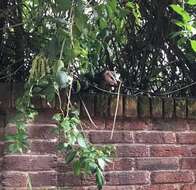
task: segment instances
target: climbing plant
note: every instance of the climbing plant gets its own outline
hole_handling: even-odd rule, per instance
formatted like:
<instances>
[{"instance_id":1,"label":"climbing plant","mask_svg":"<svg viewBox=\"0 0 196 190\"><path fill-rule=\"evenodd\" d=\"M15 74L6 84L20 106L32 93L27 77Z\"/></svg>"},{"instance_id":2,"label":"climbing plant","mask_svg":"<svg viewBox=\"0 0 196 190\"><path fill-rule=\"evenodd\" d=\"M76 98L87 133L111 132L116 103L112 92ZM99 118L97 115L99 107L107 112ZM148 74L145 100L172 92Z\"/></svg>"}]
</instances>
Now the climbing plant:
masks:
<instances>
[{"instance_id":1,"label":"climbing plant","mask_svg":"<svg viewBox=\"0 0 196 190\"><path fill-rule=\"evenodd\" d=\"M82 130L78 112L71 103L71 96L74 82L76 85L76 92L80 91L80 83L78 78L84 73L89 72L93 75L95 71L93 66L108 59L108 56L102 57L101 52L105 51L109 54L113 52L112 48L108 47L107 44L110 41L108 33L119 38L118 40L125 43L127 39L122 33L125 29L125 17L131 12L139 22L139 13L137 4L128 3L123 8L116 0L112 0L107 3L104 1L98 1L68 0L64 1L60 0L50 1L37 0L29 1L24 1L25 6L24 11L27 14L30 8L31 13L24 16L24 27L33 32L35 29L39 34L44 36L39 38L40 46L38 49L38 53L33 55L33 59L30 68L30 73L25 83L24 93L21 97L17 99L16 104L17 113L13 121L16 126L16 133L13 135L9 135L5 138L9 144L9 151L13 153L19 152L22 153L28 149L28 142L27 125L30 120L34 120L38 113L32 103L32 99L36 96L46 100L49 106L54 100L58 96L59 104L58 112L52 117L57 123L57 128L56 132L60 138L58 147L60 151L66 155L65 158L66 163L72 162L75 175L85 174L95 175L98 189L102 189L104 182L103 172L106 164L111 161L114 151L114 147L110 146L96 147L89 142ZM67 99L67 105L63 107L61 98L62 98L61 92L64 92Z\"/></svg>"}]
</instances>

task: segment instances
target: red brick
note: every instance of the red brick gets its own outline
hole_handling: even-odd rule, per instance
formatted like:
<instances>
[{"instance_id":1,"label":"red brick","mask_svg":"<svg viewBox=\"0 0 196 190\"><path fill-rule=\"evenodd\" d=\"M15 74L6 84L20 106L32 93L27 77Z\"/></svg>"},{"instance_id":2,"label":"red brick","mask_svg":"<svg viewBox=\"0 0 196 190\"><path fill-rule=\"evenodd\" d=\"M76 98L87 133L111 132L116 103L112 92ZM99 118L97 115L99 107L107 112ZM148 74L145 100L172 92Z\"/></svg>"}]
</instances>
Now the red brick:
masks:
<instances>
[{"instance_id":1,"label":"red brick","mask_svg":"<svg viewBox=\"0 0 196 190\"><path fill-rule=\"evenodd\" d=\"M102 190L135 190L133 186L104 186ZM97 190L97 187L95 186L91 186L87 187L69 187L73 190Z\"/></svg>"},{"instance_id":2,"label":"red brick","mask_svg":"<svg viewBox=\"0 0 196 190\"><path fill-rule=\"evenodd\" d=\"M167 157L184 156L190 156L191 154L189 149L187 148L189 147L182 146L166 145L159 145L155 146L151 146L150 149L150 155L154 157Z\"/></svg>"},{"instance_id":3,"label":"red brick","mask_svg":"<svg viewBox=\"0 0 196 190\"><path fill-rule=\"evenodd\" d=\"M110 98L109 103L110 101L110 109L109 107L110 113L110 117L114 117L116 109L117 101L117 96L112 95ZM123 115L123 96L120 96L119 99L118 106L117 117L122 117Z\"/></svg>"},{"instance_id":4,"label":"red brick","mask_svg":"<svg viewBox=\"0 0 196 190\"><path fill-rule=\"evenodd\" d=\"M5 147L5 143L1 141L0 142L0 157L3 155Z\"/></svg>"},{"instance_id":5,"label":"red brick","mask_svg":"<svg viewBox=\"0 0 196 190\"><path fill-rule=\"evenodd\" d=\"M166 132L138 132L140 133L135 133L135 138L134 138L136 143L143 143L147 144L145 143L152 144L172 144L176 142L175 135L174 133Z\"/></svg>"},{"instance_id":6,"label":"red brick","mask_svg":"<svg viewBox=\"0 0 196 190\"><path fill-rule=\"evenodd\" d=\"M75 186L81 186L82 184L81 177L79 176L74 176L73 173L67 172L65 173L58 173L58 178L57 176L58 182L58 186L60 187Z\"/></svg>"},{"instance_id":7,"label":"red brick","mask_svg":"<svg viewBox=\"0 0 196 190\"><path fill-rule=\"evenodd\" d=\"M56 172L52 172L53 171L49 172L41 172L31 173L29 174L31 181L33 187L40 187L55 186L57 185L57 176Z\"/></svg>"},{"instance_id":8,"label":"red brick","mask_svg":"<svg viewBox=\"0 0 196 190\"><path fill-rule=\"evenodd\" d=\"M87 129L86 130L90 129L90 130L94 129L98 130L102 130L106 128L105 123L105 121L100 119L94 118L93 117L93 121L95 125L94 125L88 120L83 119L81 124L82 124L83 129Z\"/></svg>"},{"instance_id":9,"label":"red brick","mask_svg":"<svg viewBox=\"0 0 196 190\"><path fill-rule=\"evenodd\" d=\"M117 149L117 153L118 157L147 157L148 155L148 148L146 146L138 145L128 145L130 146L126 145L128 146L116 146Z\"/></svg>"},{"instance_id":10,"label":"red brick","mask_svg":"<svg viewBox=\"0 0 196 190\"><path fill-rule=\"evenodd\" d=\"M39 112L39 113L33 122L34 124L38 123L38 124L42 123L40 124L56 124L56 121L52 119L53 115L56 114L57 110L51 109L41 109Z\"/></svg>"},{"instance_id":11,"label":"red brick","mask_svg":"<svg viewBox=\"0 0 196 190\"><path fill-rule=\"evenodd\" d=\"M89 136L90 142L95 143L132 143L133 141L132 137L132 133L130 132L126 132L120 131L122 132L114 132L112 140L110 137L111 135L111 131L105 132L107 131L92 131L94 132L89 132Z\"/></svg>"},{"instance_id":12,"label":"red brick","mask_svg":"<svg viewBox=\"0 0 196 190\"><path fill-rule=\"evenodd\" d=\"M136 187L136 189L134 190L179 190L178 187L178 185L168 185L163 184L159 185L155 185L145 186Z\"/></svg>"},{"instance_id":13,"label":"red brick","mask_svg":"<svg viewBox=\"0 0 196 190\"><path fill-rule=\"evenodd\" d=\"M81 98L83 102L83 103L81 101L80 112L80 116L83 118L88 118L88 116L86 110L87 108L87 110L91 117L93 117L95 114L95 95L93 94L83 94L82 93ZM82 104L84 103L84 105ZM86 109L85 108L86 106Z\"/></svg>"},{"instance_id":14,"label":"red brick","mask_svg":"<svg viewBox=\"0 0 196 190\"><path fill-rule=\"evenodd\" d=\"M53 186L49 187L43 187L45 188L41 187L33 187L33 190L57 190L56 187L51 187ZM1 190L25 190L29 190L29 188L27 189L27 187L13 188L14 187L7 188L3 188L3 186Z\"/></svg>"},{"instance_id":15,"label":"red brick","mask_svg":"<svg viewBox=\"0 0 196 190\"><path fill-rule=\"evenodd\" d=\"M112 172L114 173L109 173L105 175L106 183L106 185L132 185L141 184L145 184L149 183L149 178L148 173L144 172Z\"/></svg>"},{"instance_id":16,"label":"red brick","mask_svg":"<svg viewBox=\"0 0 196 190\"><path fill-rule=\"evenodd\" d=\"M178 159L174 158L144 158L146 159L142 158L140 159L136 159L136 168L139 170L151 170L149 171L158 170L173 170L178 169Z\"/></svg>"},{"instance_id":17,"label":"red brick","mask_svg":"<svg viewBox=\"0 0 196 190\"><path fill-rule=\"evenodd\" d=\"M26 187L27 185L27 175L23 173L13 172L4 172L3 175L3 179L2 183L4 187Z\"/></svg>"},{"instance_id":18,"label":"red brick","mask_svg":"<svg viewBox=\"0 0 196 190\"><path fill-rule=\"evenodd\" d=\"M189 171L158 171L160 172L156 171L158 172L152 172L151 175L151 179L152 183L157 184L161 183L165 184L170 183L189 183L193 182L193 177L191 172Z\"/></svg>"},{"instance_id":19,"label":"red brick","mask_svg":"<svg viewBox=\"0 0 196 190\"><path fill-rule=\"evenodd\" d=\"M137 98L132 97L128 96L125 96L124 99L124 116L128 118L130 117L134 118L132 117L137 117L137 107L138 105Z\"/></svg>"},{"instance_id":20,"label":"red brick","mask_svg":"<svg viewBox=\"0 0 196 190\"><path fill-rule=\"evenodd\" d=\"M105 170L106 171L128 171L133 170L133 169L135 166L134 160L130 158L117 158L113 160L112 159L112 163L108 163L108 165L106 165ZM65 164L65 163L63 160L59 160L57 164L57 171L62 173L65 172L69 171L73 171L72 166L71 164Z\"/></svg>"},{"instance_id":21,"label":"red brick","mask_svg":"<svg viewBox=\"0 0 196 190\"><path fill-rule=\"evenodd\" d=\"M34 156L28 155L24 156L20 155L12 155L4 157L4 166L3 164L4 170L13 171L45 171L50 170L56 168L56 158L51 156Z\"/></svg>"},{"instance_id":22,"label":"red brick","mask_svg":"<svg viewBox=\"0 0 196 190\"><path fill-rule=\"evenodd\" d=\"M49 125L51 124L37 124L33 125L29 125L28 130L29 138L36 139L52 139L56 138L56 135L54 131L56 127L57 126L53 124Z\"/></svg>"},{"instance_id":23,"label":"red brick","mask_svg":"<svg viewBox=\"0 0 196 190\"><path fill-rule=\"evenodd\" d=\"M65 164L65 163L64 159L58 159L57 163L57 167L56 171L60 173L64 173L65 171L67 172L70 171L68 172L73 171L71 162L70 164Z\"/></svg>"},{"instance_id":24,"label":"red brick","mask_svg":"<svg viewBox=\"0 0 196 190\"><path fill-rule=\"evenodd\" d=\"M196 184L184 184L186 185L182 185L180 189L181 190L196 190Z\"/></svg>"},{"instance_id":25,"label":"red brick","mask_svg":"<svg viewBox=\"0 0 196 190\"><path fill-rule=\"evenodd\" d=\"M196 158L182 158L180 162L181 169L192 169L190 170L196 169Z\"/></svg>"},{"instance_id":26,"label":"red brick","mask_svg":"<svg viewBox=\"0 0 196 190\"><path fill-rule=\"evenodd\" d=\"M123 120L119 120L116 122L115 129L118 130L140 130L149 129L151 128L151 124L150 126L147 122L141 120L133 119L128 120L130 119L125 119L122 121ZM107 120L106 123L106 129L110 130L112 129L113 121L114 120Z\"/></svg>"},{"instance_id":27,"label":"red brick","mask_svg":"<svg viewBox=\"0 0 196 190\"><path fill-rule=\"evenodd\" d=\"M110 164L106 166L105 170L108 171L126 171L133 170L133 169L135 166L134 160L130 158L123 158L119 159L116 159Z\"/></svg>"},{"instance_id":28,"label":"red brick","mask_svg":"<svg viewBox=\"0 0 196 190\"><path fill-rule=\"evenodd\" d=\"M155 97L151 98L152 113L152 117L155 118L162 118L163 116L163 102L162 98L158 97Z\"/></svg>"},{"instance_id":29,"label":"red brick","mask_svg":"<svg viewBox=\"0 0 196 190\"><path fill-rule=\"evenodd\" d=\"M30 147L31 153L42 154L56 154L57 152L57 142L51 141L42 140L44 141L34 140L32 140L30 143Z\"/></svg>"},{"instance_id":30,"label":"red brick","mask_svg":"<svg viewBox=\"0 0 196 190\"><path fill-rule=\"evenodd\" d=\"M4 138L5 128L1 127L0 128L0 140L3 140Z\"/></svg>"},{"instance_id":31,"label":"red brick","mask_svg":"<svg viewBox=\"0 0 196 190\"><path fill-rule=\"evenodd\" d=\"M190 130L195 131L196 131L196 120L189 120L188 122Z\"/></svg>"},{"instance_id":32,"label":"red brick","mask_svg":"<svg viewBox=\"0 0 196 190\"><path fill-rule=\"evenodd\" d=\"M194 132L195 133L191 132L193 133L188 132L190 133L178 133L177 135L177 139L178 143L183 144L196 144L196 133Z\"/></svg>"},{"instance_id":33,"label":"red brick","mask_svg":"<svg viewBox=\"0 0 196 190\"><path fill-rule=\"evenodd\" d=\"M132 186L105 186L104 185L103 190L134 190L134 187ZM90 188L89 190L91 190ZM96 188L96 190L97 190L97 189Z\"/></svg>"},{"instance_id":34,"label":"red brick","mask_svg":"<svg viewBox=\"0 0 196 190\"><path fill-rule=\"evenodd\" d=\"M187 122L185 121L187 120L155 120L157 121L153 121L152 124L152 128L153 130L166 131L184 131L189 129L189 126Z\"/></svg>"},{"instance_id":35,"label":"red brick","mask_svg":"<svg viewBox=\"0 0 196 190\"><path fill-rule=\"evenodd\" d=\"M192 155L194 158L196 155L196 146L191 146L189 147Z\"/></svg>"}]
</instances>

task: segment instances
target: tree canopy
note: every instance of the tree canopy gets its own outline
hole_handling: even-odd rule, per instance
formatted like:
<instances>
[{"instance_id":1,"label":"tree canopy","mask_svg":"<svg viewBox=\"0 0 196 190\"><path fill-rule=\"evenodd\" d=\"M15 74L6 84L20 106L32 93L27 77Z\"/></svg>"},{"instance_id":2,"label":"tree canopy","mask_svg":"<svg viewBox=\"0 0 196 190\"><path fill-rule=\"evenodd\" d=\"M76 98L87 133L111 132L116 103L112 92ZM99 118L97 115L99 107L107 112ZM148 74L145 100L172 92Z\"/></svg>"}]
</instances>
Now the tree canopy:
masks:
<instances>
[{"instance_id":1,"label":"tree canopy","mask_svg":"<svg viewBox=\"0 0 196 190\"><path fill-rule=\"evenodd\" d=\"M27 77L32 64L32 59L38 54L42 54L52 62L58 61L60 58L64 63L66 68L69 68L76 75L88 72L92 74L105 68L112 70L116 70L120 73L124 85L123 92L127 94L141 94L158 95L178 89L190 84L196 81L196 61L195 44L196 37L195 0L164 1L150 0L143 1L113 0L108 1L102 0L51 0L47 1L41 0L2 0L0 10L0 62L1 66L0 71L2 81L24 81ZM190 88L186 88L170 95L176 96L196 96L196 90L194 85Z\"/></svg>"}]
</instances>

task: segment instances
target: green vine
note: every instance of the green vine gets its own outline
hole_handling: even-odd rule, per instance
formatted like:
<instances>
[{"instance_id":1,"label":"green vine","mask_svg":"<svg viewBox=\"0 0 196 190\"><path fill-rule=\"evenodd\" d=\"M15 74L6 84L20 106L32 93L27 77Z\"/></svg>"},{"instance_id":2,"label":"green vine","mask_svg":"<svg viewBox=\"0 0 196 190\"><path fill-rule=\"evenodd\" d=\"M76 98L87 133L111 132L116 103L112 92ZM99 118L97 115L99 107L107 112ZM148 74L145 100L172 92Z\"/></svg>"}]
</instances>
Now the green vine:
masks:
<instances>
[{"instance_id":1,"label":"green vine","mask_svg":"<svg viewBox=\"0 0 196 190\"><path fill-rule=\"evenodd\" d=\"M114 36L123 43L127 41L126 37L122 34L125 29L125 20L127 15L132 13L134 15L138 25L140 24L140 17L138 5L133 3L129 3L123 7L115 0L95 2L79 0L69 0L63 1L59 0L53 1L44 1L40 0L29 5L27 0L26 6L32 6L32 10L40 9L40 6L44 8L45 12L43 19L43 25L37 28L39 31L43 31L45 38L39 54L34 56L29 77L26 81L25 88L23 96L17 99L16 106L17 113L12 122L16 124L16 132L14 135L7 135L6 140L9 144L9 151L13 153L19 152L22 153L28 149L28 139L27 128L29 121L33 121L38 113L32 103L32 98L37 96L46 100L49 104L54 101L57 95L59 102L59 111L52 117L57 123L57 128L56 132L59 137L59 149L65 157L65 164L72 162L75 175L95 175L98 189L102 189L104 182L104 177L103 172L107 163L110 162L114 153L114 146L107 146L97 147L90 143L81 129L81 123L78 113L72 105L71 100L71 95L73 82L77 82L77 92L81 88L77 76L87 72L94 73L93 66L99 65L101 61L105 62L108 57L101 57L102 52L106 50L109 51L108 45L115 49L117 55L118 48L107 43L110 41L109 36ZM67 100L67 106L63 107L60 92L65 92ZM27 23L24 27L39 26L39 23L36 18L32 20L33 23Z\"/></svg>"}]
</instances>

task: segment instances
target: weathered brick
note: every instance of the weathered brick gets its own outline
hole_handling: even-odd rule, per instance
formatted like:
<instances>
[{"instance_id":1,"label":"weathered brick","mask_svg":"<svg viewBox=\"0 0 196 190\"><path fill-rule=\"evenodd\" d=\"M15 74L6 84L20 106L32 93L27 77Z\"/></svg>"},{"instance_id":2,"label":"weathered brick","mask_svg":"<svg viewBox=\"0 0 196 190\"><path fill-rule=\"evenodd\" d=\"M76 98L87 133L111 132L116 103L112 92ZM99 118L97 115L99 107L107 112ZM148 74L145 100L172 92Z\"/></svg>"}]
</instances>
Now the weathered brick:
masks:
<instances>
[{"instance_id":1,"label":"weathered brick","mask_svg":"<svg viewBox=\"0 0 196 190\"><path fill-rule=\"evenodd\" d=\"M192 131L196 131L196 120L188 120L187 122L189 126L189 129Z\"/></svg>"},{"instance_id":2,"label":"weathered brick","mask_svg":"<svg viewBox=\"0 0 196 190\"><path fill-rule=\"evenodd\" d=\"M95 96L92 94L82 94L81 96L81 100L80 115L82 117L87 117L88 119L88 115L89 114L90 114L91 117L94 117L95 115ZM87 111L88 113L88 114L87 114Z\"/></svg>"},{"instance_id":3,"label":"weathered brick","mask_svg":"<svg viewBox=\"0 0 196 190\"><path fill-rule=\"evenodd\" d=\"M112 163L107 165L105 169L107 171L126 171L133 170L135 167L135 163L133 159L131 158L122 158L118 159L119 158L115 159Z\"/></svg>"},{"instance_id":4,"label":"weathered brick","mask_svg":"<svg viewBox=\"0 0 196 190\"><path fill-rule=\"evenodd\" d=\"M75 186L81 186L82 184L82 182L81 177L77 176L74 176L73 173L67 172L65 173L58 173L58 177L57 178L58 182L58 186L60 187Z\"/></svg>"},{"instance_id":5,"label":"weathered brick","mask_svg":"<svg viewBox=\"0 0 196 190\"><path fill-rule=\"evenodd\" d=\"M143 143L147 144L145 143L152 144L172 144L176 142L175 134L171 132L154 132L151 131L147 132L138 132L134 133L134 138L136 143Z\"/></svg>"},{"instance_id":6,"label":"weathered brick","mask_svg":"<svg viewBox=\"0 0 196 190\"><path fill-rule=\"evenodd\" d=\"M117 103L117 96L113 96L113 94L110 98L110 109L109 107L110 112L110 116L113 117L115 116L115 114ZM123 96L121 96L119 97L118 108L117 115L118 117L122 117L123 115Z\"/></svg>"},{"instance_id":7,"label":"weathered brick","mask_svg":"<svg viewBox=\"0 0 196 190\"><path fill-rule=\"evenodd\" d=\"M176 98L175 101L176 117L181 118L186 118L187 113L185 112L187 111L186 104L186 99L182 98Z\"/></svg>"},{"instance_id":8,"label":"weathered brick","mask_svg":"<svg viewBox=\"0 0 196 190\"><path fill-rule=\"evenodd\" d=\"M135 190L133 186L104 186L102 190ZM69 187L73 190L97 190L97 187L95 186L91 186L87 187Z\"/></svg>"},{"instance_id":9,"label":"weathered brick","mask_svg":"<svg viewBox=\"0 0 196 190\"><path fill-rule=\"evenodd\" d=\"M124 99L124 110L125 108L124 112L124 116L128 118L131 118L129 117L133 118L137 117L137 98L135 97L125 96Z\"/></svg>"},{"instance_id":10,"label":"weathered brick","mask_svg":"<svg viewBox=\"0 0 196 190\"><path fill-rule=\"evenodd\" d=\"M3 140L4 138L5 132L5 128L4 127L0 127L0 140Z\"/></svg>"},{"instance_id":11,"label":"weathered brick","mask_svg":"<svg viewBox=\"0 0 196 190\"><path fill-rule=\"evenodd\" d=\"M104 119L102 120L97 118L93 118L93 121L95 125L92 124L89 120L83 119L81 124L82 124L83 129L87 130L89 129L93 130L91 129L102 130L106 128L106 124Z\"/></svg>"},{"instance_id":12,"label":"weathered brick","mask_svg":"<svg viewBox=\"0 0 196 190\"><path fill-rule=\"evenodd\" d=\"M52 171L50 172L43 172L29 173L29 176L33 187L40 187L55 186L57 185L57 176L56 172Z\"/></svg>"},{"instance_id":13,"label":"weathered brick","mask_svg":"<svg viewBox=\"0 0 196 190\"><path fill-rule=\"evenodd\" d=\"M27 187L27 174L16 172L4 172L3 175L3 182L2 180L3 187L16 187L14 188L21 187Z\"/></svg>"},{"instance_id":14,"label":"weathered brick","mask_svg":"<svg viewBox=\"0 0 196 190\"><path fill-rule=\"evenodd\" d=\"M24 155L26 156L18 155L10 155L4 157L4 164L3 166L4 170L11 171L44 171L51 170L56 168L56 157L48 156L40 156Z\"/></svg>"},{"instance_id":15,"label":"weathered brick","mask_svg":"<svg viewBox=\"0 0 196 190\"><path fill-rule=\"evenodd\" d=\"M163 98L164 114L163 112L164 118L168 119L169 118L173 118L174 116L174 102L173 98Z\"/></svg>"},{"instance_id":16,"label":"weathered brick","mask_svg":"<svg viewBox=\"0 0 196 190\"><path fill-rule=\"evenodd\" d=\"M37 116L33 122L33 124L38 124L36 123L44 125L51 124L56 124L56 121L52 119L53 115L56 114L57 110L53 109L43 109L39 110L39 112Z\"/></svg>"},{"instance_id":17,"label":"weathered brick","mask_svg":"<svg viewBox=\"0 0 196 190\"><path fill-rule=\"evenodd\" d=\"M193 177L191 172L189 171L155 171L157 172L152 172L151 175L151 182L155 184L166 183L164 184L171 183L189 183L193 182Z\"/></svg>"},{"instance_id":18,"label":"weathered brick","mask_svg":"<svg viewBox=\"0 0 196 190\"><path fill-rule=\"evenodd\" d=\"M162 118L163 116L163 105L162 98L158 97L154 97L151 99L152 111L152 117L155 118Z\"/></svg>"},{"instance_id":19,"label":"weathered brick","mask_svg":"<svg viewBox=\"0 0 196 190\"><path fill-rule=\"evenodd\" d=\"M191 155L191 156L196 157L196 145L190 146L188 145L190 149Z\"/></svg>"},{"instance_id":20,"label":"weathered brick","mask_svg":"<svg viewBox=\"0 0 196 190\"><path fill-rule=\"evenodd\" d=\"M0 142L0 158L3 154L5 149L5 142L1 141Z\"/></svg>"},{"instance_id":21,"label":"weathered brick","mask_svg":"<svg viewBox=\"0 0 196 190\"><path fill-rule=\"evenodd\" d=\"M57 152L57 142L55 141L50 141L42 140L44 141L36 140L31 140L29 150L30 148L31 153L38 154L56 154Z\"/></svg>"},{"instance_id":22,"label":"weathered brick","mask_svg":"<svg viewBox=\"0 0 196 190\"><path fill-rule=\"evenodd\" d=\"M150 101L149 97L145 96L142 96L138 97L138 111L139 115L141 118L146 117L144 118L149 117L151 116L150 105Z\"/></svg>"},{"instance_id":23,"label":"weathered brick","mask_svg":"<svg viewBox=\"0 0 196 190\"><path fill-rule=\"evenodd\" d=\"M54 131L57 128L56 125L52 124L45 125L43 124L37 124L35 125L29 125L28 130L29 138L38 139L52 139L56 138L56 135Z\"/></svg>"},{"instance_id":24,"label":"weathered brick","mask_svg":"<svg viewBox=\"0 0 196 190\"><path fill-rule=\"evenodd\" d=\"M150 149L150 155L154 157L168 157L185 156L190 156L191 154L191 153L188 147L182 146L175 146L171 145L163 146L165 145L161 146L157 145L158 146L154 145L156 146L151 146Z\"/></svg>"},{"instance_id":25,"label":"weathered brick","mask_svg":"<svg viewBox=\"0 0 196 190\"><path fill-rule=\"evenodd\" d=\"M189 126L186 120L154 120L152 123L152 128L153 130L168 131L181 131L188 130L189 128Z\"/></svg>"},{"instance_id":26,"label":"weathered brick","mask_svg":"<svg viewBox=\"0 0 196 190\"><path fill-rule=\"evenodd\" d=\"M134 145L125 145L121 146L116 146L117 150L116 149L118 157L147 157L148 155L148 148L146 146Z\"/></svg>"},{"instance_id":27,"label":"weathered brick","mask_svg":"<svg viewBox=\"0 0 196 190\"><path fill-rule=\"evenodd\" d=\"M188 132L186 133L178 133L177 136L177 142L181 144L196 144L196 132L192 133L194 132Z\"/></svg>"},{"instance_id":28,"label":"weathered brick","mask_svg":"<svg viewBox=\"0 0 196 190\"><path fill-rule=\"evenodd\" d=\"M180 165L181 169L186 169L195 170L196 168L196 158L182 158L180 161Z\"/></svg>"},{"instance_id":29,"label":"weathered brick","mask_svg":"<svg viewBox=\"0 0 196 190\"><path fill-rule=\"evenodd\" d=\"M143 158L141 159L136 159L136 168L139 170L151 170L149 171L158 170L174 170L178 169L178 160L175 158L147 158L143 159Z\"/></svg>"},{"instance_id":30,"label":"weathered brick","mask_svg":"<svg viewBox=\"0 0 196 190\"><path fill-rule=\"evenodd\" d=\"M188 102L188 119L196 119L196 99L188 99L187 104Z\"/></svg>"},{"instance_id":31,"label":"weathered brick","mask_svg":"<svg viewBox=\"0 0 196 190\"><path fill-rule=\"evenodd\" d=\"M112 163L108 163L105 168L105 171L129 171L134 169L135 168L135 164L134 159L130 158L116 158L112 160ZM62 173L65 172L69 171L73 171L72 164L65 164L65 161L63 160L59 160L57 164L57 171Z\"/></svg>"},{"instance_id":32,"label":"weathered brick","mask_svg":"<svg viewBox=\"0 0 196 190\"><path fill-rule=\"evenodd\" d=\"M196 188L196 184L184 184L186 185L182 185L180 189L181 190L195 190Z\"/></svg>"},{"instance_id":33,"label":"weathered brick","mask_svg":"<svg viewBox=\"0 0 196 190\"><path fill-rule=\"evenodd\" d=\"M151 128L151 124L148 123L144 121L138 120L131 120L125 119L122 121L118 120L116 123L115 128L117 130L142 130L146 129L146 130ZM112 129L113 121L114 120L106 120L106 129L110 130Z\"/></svg>"},{"instance_id":34,"label":"weathered brick","mask_svg":"<svg viewBox=\"0 0 196 190\"><path fill-rule=\"evenodd\" d=\"M107 173L105 176L106 181L106 185L132 185L141 184L145 184L149 183L149 176L147 172L114 172L112 173Z\"/></svg>"},{"instance_id":35,"label":"weathered brick","mask_svg":"<svg viewBox=\"0 0 196 190\"><path fill-rule=\"evenodd\" d=\"M154 185L144 186L136 187L136 189L134 190L179 190L178 185L171 185L165 184L162 184L158 185Z\"/></svg>"},{"instance_id":36,"label":"weathered brick","mask_svg":"<svg viewBox=\"0 0 196 190\"><path fill-rule=\"evenodd\" d=\"M132 133L130 132L122 132L124 131L118 132L114 132L112 140L110 137L111 135L111 131L92 131L94 132L89 132L89 136L90 142L95 143L132 143L133 141L132 137Z\"/></svg>"},{"instance_id":37,"label":"weathered brick","mask_svg":"<svg viewBox=\"0 0 196 190\"><path fill-rule=\"evenodd\" d=\"M99 94L95 96L95 115L96 117L100 117L104 118L108 116L109 116L109 96L103 94Z\"/></svg>"}]
</instances>

